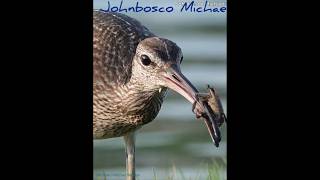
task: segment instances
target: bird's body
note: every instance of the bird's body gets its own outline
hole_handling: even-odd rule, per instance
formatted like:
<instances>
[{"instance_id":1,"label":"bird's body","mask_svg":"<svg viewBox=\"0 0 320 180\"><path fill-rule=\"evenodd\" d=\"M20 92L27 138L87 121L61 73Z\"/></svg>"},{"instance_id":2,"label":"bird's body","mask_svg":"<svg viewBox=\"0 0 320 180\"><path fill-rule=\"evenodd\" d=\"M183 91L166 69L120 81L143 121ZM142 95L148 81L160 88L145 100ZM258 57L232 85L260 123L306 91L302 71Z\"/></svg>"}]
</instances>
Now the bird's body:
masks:
<instances>
[{"instance_id":1,"label":"bird's body","mask_svg":"<svg viewBox=\"0 0 320 180\"><path fill-rule=\"evenodd\" d=\"M157 115L159 111L165 95L166 90L160 91L146 91L140 90L134 91L129 89L138 89L134 87L139 84L129 83L118 87L110 87L110 89L106 88L101 85L94 85L94 117L93 124L94 138L98 139L103 138L119 137L124 135L139 128L143 125L147 123L152 121ZM107 94L112 90L115 94Z\"/></svg>"},{"instance_id":2,"label":"bird's body","mask_svg":"<svg viewBox=\"0 0 320 180\"><path fill-rule=\"evenodd\" d=\"M135 51L139 42L148 37L155 36L149 30L133 19L121 14L113 13L105 13L96 11L94 14L94 74L93 96L94 108L93 126L94 138L109 138L122 136L141 127L143 125L153 120L158 114L166 92L166 88L163 88L159 93L159 89L145 89L143 83L132 76L132 62Z\"/></svg>"}]
</instances>

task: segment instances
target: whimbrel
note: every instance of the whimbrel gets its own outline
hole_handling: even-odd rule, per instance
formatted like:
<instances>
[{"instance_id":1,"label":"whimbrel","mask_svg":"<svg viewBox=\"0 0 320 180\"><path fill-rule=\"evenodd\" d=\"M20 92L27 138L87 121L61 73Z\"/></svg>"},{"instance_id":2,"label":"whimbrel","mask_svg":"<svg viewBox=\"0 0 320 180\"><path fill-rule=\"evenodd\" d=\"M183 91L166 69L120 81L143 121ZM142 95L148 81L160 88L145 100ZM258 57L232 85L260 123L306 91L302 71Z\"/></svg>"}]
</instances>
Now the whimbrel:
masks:
<instances>
[{"instance_id":1,"label":"whimbrel","mask_svg":"<svg viewBox=\"0 0 320 180\"><path fill-rule=\"evenodd\" d=\"M180 48L173 42L167 39L159 37L154 34L136 20L120 13L111 13L99 11L93 11L93 28L94 32L93 41L93 65L94 69L93 74L94 78L93 85L93 134L95 139L102 139L123 136L125 141L126 157L127 180L131 180L135 179L135 131L155 119L160 109L168 88L178 92L194 105L194 109L196 114L200 115L205 113L205 107L200 101L197 95L198 91L180 71L180 64L183 60L183 56ZM215 129L214 124L209 123L208 127L212 136L218 144L221 138L211 132Z\"/></svg>"}]
</instances>

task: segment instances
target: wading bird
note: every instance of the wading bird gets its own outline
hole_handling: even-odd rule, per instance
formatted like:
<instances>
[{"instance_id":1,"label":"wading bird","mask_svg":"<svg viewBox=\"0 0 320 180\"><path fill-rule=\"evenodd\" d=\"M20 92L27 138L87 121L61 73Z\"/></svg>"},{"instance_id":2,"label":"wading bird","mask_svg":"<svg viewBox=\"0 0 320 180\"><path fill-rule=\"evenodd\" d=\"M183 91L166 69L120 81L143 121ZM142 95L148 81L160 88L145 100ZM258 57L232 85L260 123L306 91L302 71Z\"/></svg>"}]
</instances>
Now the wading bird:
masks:
<instances>
[{"instance_id":1,"label":"wading bird","mask_svg":"<svg viewBox=\"0 0 320 180\"><path fill-rule=\"evenodd\" d=\"M131 180L135 179L135 131L155 119L160 109L168 88L178 92L194 105L194 112L199 115L206 113L206 108L197 96L198 91L180 71L180 64L183 60L183 56L180 48L173 42L167 39L158 37L151 32L136 20L123 14L98 11L93 11L93 74L93 135L95 139L103 139L123 136L125 141L126 157L127 180ZM216 130L215 124L208 121L207 125L211 136L217 145L220 140L220 134L215 134Z\"/></svg>"}]
</instances>

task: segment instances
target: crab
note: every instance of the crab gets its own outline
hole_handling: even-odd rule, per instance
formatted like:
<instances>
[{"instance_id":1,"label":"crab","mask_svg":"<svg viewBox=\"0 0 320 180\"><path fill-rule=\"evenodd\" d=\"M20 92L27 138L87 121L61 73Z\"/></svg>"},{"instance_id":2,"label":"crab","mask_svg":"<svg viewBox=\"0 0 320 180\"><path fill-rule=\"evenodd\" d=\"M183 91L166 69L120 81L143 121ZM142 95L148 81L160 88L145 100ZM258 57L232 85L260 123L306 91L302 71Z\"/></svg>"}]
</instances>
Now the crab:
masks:
<instances>
[{"instance_id":1,"label":"crab","mask_svg":"<svg viewBox=\"0 0 320 180\"><path fill-rule=\"evenodd\" d=\"M207 88L209 93L198 93L197 96L198 99L202 104L205 108L205 111L203 112L194 111L196 107L196 103L194 103L192 107L192 111L196 114L196 119L202 118L204 119L209 132L212 139L215 145L218 147L221 140L221 135L219 127L221 127L223 123L227 121L226 116L224 113L222 105L219 97L216 92L214 88L211 88L208 84Z\"/></svg>"}]
</instances>

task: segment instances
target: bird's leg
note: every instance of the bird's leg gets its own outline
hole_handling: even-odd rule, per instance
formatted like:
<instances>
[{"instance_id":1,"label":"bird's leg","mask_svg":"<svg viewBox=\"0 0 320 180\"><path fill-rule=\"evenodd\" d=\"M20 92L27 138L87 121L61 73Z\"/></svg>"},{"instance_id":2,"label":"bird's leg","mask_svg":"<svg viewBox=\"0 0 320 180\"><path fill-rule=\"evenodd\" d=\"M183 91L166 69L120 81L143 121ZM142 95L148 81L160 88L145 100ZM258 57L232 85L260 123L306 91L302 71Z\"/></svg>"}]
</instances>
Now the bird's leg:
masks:
<instances>
[{"instance_id":1,"label":"bird's leg","mask_svg":"<svg viewBox=\"0 0 320 180\"><path fill-rule=\"evenodd\" d=\"M126 152L126 176L127 176L126 180L135 180L135 134L134 132L130 132L124 136Z\"/></svg>"}]
</instances>

